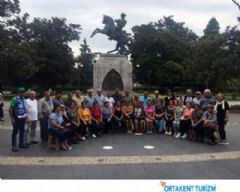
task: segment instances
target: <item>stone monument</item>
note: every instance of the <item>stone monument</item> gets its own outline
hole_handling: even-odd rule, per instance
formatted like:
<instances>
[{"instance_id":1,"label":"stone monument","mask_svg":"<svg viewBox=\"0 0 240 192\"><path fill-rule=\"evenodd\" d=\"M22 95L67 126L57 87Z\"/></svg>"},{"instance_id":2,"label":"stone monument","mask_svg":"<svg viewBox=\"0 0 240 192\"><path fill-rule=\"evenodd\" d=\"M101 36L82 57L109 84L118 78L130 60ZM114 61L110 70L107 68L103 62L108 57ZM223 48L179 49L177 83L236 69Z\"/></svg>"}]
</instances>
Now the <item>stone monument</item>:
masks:
<instances>
[{"instance_id":1,"label":"stone monument","mask_svg":"<svg viewBox=\"0 0 240 192\"><path fill-rule=\"evenodd\" d=\"M96 90L100 88L104 91L112 91L116 89L117 87L120 91L125 90L132 90L132 65L128 60L127 56L125 55L109 54L101 54L99 58L95 64L94 63L93 79L94 89Z\"/></svg>"},{"instance_id":2,"label":"stone monument","mask_svg":"<svg viewBox=\"0 0 240 192\"><path fill-rule=\"evenodd\" d=\"M101 89L104 91L114 91L117 87L120 91L127 90L132 91L132 64L128 61L129 47L132 41L130 34L123 30L127 22L125 18L126 16L123 12L120 19L115 20L114 21L112 17L104 15L102 23L105 25L103 29L98 28L94 30L91 36L92 37L98 33L100 33L108 36L110 40L114 40L117 42L116 46L114 50L110 51L106 54L100 54L98 59L94 65L93 70L93 87L96 91L96 89ZM115 52L117 54L110 54Z\"/></svg>"}]
</instances>

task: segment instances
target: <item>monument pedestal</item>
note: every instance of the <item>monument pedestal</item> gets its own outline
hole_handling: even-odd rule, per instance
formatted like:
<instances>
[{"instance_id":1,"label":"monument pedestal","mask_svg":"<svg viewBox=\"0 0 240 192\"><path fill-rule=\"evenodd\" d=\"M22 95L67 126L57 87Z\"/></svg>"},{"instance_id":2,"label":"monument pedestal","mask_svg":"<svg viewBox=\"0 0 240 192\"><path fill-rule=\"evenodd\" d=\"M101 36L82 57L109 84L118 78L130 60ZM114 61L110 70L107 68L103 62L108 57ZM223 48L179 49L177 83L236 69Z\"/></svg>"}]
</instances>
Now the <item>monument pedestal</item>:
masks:
<instances>
[{"instance_id":1,"label":"monument pedestal","mask_svg":"<svg viewBox=\"0 0 240 192\"><path fill-rule=\"evenodd\" d=\"M109 54L101 54L99 58L93 67L93 86L94 90L101 89L104 91L114 91L117 87L120 91L127 90L132 91L132 65L128 60L127 56L123 55Z\"/></svg>"}]
</instances>

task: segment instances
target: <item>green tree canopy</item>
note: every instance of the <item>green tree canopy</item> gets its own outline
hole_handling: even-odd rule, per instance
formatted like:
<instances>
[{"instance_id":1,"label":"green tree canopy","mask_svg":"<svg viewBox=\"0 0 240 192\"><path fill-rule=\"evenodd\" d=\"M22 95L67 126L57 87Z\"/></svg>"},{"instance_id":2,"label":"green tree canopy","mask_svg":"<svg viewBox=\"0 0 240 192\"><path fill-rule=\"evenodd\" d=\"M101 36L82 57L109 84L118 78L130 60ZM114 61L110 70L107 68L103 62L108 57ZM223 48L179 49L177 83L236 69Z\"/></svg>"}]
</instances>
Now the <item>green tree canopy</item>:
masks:
<instances>
[{"instance_id":1,"label":"green tree canopy","mask_svg":"<svg viewBox=\"0 0 240 192\"><path fill-rule=\"evenodd\" d=\"M204 30L204 36L214 36L219 34L219 32L220 28L219 23L215 17L214 17L210 19L205 29Z\"/></svg>"},{"instance_id":2,"label":"green tree canopy","mask_svg":"<svg viewBox=\"0 0 240 192\"><path fill-rule=\"evenodd\" d=\"M134 42L131 48L132 58L134 66L134 70L137 76L138 81L143 84L159 85L163 85L159 76L160 72L163 68L166 69L167 63L169 64L176 63L184 69L186 64L190 60L192 59L191 47L195 44L197 39L197 35L188 28L184 27L184 23L175 22L172 15L168 17L164 17L156 23L150 23L146 25L137 26L133 27L134 38ZM169 72L165 70L166 75L172 75L170 70ZM166 82L164 79L162 82Z\"/></svg>"}]
</instances>

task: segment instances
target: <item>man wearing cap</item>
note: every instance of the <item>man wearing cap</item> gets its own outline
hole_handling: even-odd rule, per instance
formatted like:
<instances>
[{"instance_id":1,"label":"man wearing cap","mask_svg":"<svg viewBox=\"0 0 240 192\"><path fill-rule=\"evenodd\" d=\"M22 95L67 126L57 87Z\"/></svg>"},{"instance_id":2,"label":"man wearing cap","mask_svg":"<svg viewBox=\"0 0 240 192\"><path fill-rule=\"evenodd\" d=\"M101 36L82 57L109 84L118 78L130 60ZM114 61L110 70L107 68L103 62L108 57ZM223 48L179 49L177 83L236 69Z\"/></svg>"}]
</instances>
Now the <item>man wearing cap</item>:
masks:
<instances>
[{"instance_id":1,"label":"man wearing cap","mask_svg":"<svg viewBox=\"0 0 240 192\"><path fill-rule=\"evenodd\" d=\"M211 94L211 90L209 89L205 89L204 92L204 96L201 100L200 103L201 107L204 112L207 111L208 105L214 105L216 104L216 100L215 99Z\"/></svg>"},{"instance_id":2,"label":"man wearing cap","mask_svg":"<svg viewBox=\"0 0 240 192\"><path fill-rule=\"evenodd\" d=\"M23 87L19 87L17 91L17 96L13 97L9 108L9 113L12 123L13 127L12 138L12 151L14 152L18 152L17 143L17 136L19 130L19 148L28 148L28 146L24 145L24 130L25 124L27 121L27 117L26 102L24 96L25 89Z\"/></svg>"},{"instance_id":3,"label":"man wearing cap","mask_svg":"<svg viewBox=\"0 0 240 192\"><path fill-rule=\"evenodd\" d=\"M102 109L104 106L104 101L105 97L102 95L102 91L103 90L99 89L97 90L97 94L94 98L94 102L97 102L100 108Z\"/></svg>"}]
</instances>

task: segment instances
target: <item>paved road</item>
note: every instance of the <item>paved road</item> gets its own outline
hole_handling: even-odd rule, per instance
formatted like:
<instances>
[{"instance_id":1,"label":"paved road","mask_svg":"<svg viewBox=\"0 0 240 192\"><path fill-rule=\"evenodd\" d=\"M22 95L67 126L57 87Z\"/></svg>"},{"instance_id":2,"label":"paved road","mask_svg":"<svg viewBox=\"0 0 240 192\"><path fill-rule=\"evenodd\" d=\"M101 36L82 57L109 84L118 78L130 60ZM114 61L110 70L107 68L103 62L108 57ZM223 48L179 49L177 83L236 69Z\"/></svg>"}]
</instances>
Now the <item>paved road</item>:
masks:
<instances>
[{"instance_id":1,"label":"paved road","mask_svg":"<svg viewBox=\"0 0 240 192\"><path fill-rule=\"evenodd\" d=\"M240 119L240 115L236 114L230 114L230 126L227 127L227 132L228 138L231 144L227 146L218 145L216 146L210 146L199 143L194 143L184 140L178 140L168 136L154 134L150 135L137 136L133 135L109 135L95 139L90 139L77 145L73 145L73 149L67 152L59 151L48 151L45 144L32 145L29 149L22 150L18 153L11 153L10 148L11 127L8 115L6 118L6 122L0 125L0 178L5 179L163 179L240 179L240 142L239 138L240 134L240 129L239 125ZM102 146L113 146L112 150L104 150ZM144 149L147 145L155 147L152 149Z\"/></svg>"}]
</instances>

